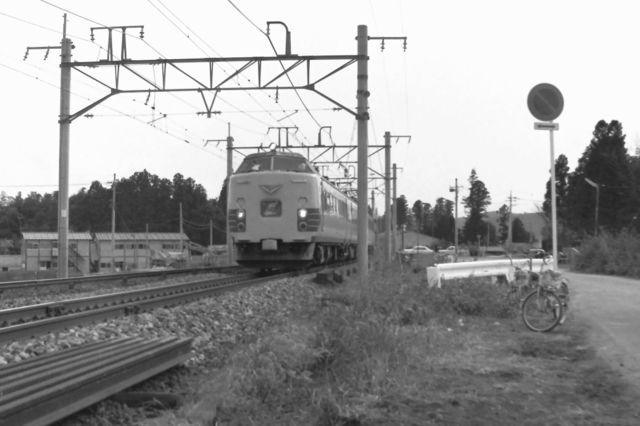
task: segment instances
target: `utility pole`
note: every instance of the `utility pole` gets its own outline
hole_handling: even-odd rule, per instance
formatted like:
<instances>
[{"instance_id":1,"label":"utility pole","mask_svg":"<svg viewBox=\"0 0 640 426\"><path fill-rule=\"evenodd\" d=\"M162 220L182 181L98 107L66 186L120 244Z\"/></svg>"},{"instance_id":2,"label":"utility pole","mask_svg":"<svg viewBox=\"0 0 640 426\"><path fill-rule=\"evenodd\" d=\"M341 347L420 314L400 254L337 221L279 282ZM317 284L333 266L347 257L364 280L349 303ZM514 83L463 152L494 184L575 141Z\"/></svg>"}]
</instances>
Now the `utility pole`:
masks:
<instances>
[{"instance_id":1,"label":"utility pole","mask_svg":"<svg viewBox=\"0 0 640 426\"><path fill-rule=\"evenodd\" d=\"M385 142L385 220L384 227L385 225L384 236L384 261L388 262L390 258L391 217L391 202L390 204L391 192L390 184L391 176L390 165L391 137L390 132L385 132L384 136Z\"/></svg>"},{"instance_id":2,"label":"utility pole","mask_svg":"<svg viewBox=\"0 0 640 426\"><path fill-rule=\"evenodd\" d=\"M67 14L63 14L63 37L60 46L28 47L23 60L26 60L30 50L46 50L45 60L50 50L61 49L61 69L59 131L59 176L58 209L58 278L68 278L68 239L69 217L69 170L70 100L71 68L65 65L71 63L72 41L66 37Z\"/></svg>"},{"instance_id":3,"label":"utility pole","mask_svg":"<svg viewBox=\"0 0 640 426\"><path fill-rule=\"evenodd\" d=\"M182 257L184 258L183 253L184 253L183 236L183 225L182 208L182 204L180 201L179 206L179 223L180 243L180 252Z\"/></svg>"},{"instance_id":4,"label":"utility pole","mask_svg":"<svg viewBox=\"0 0 640 426\"><path fill-rule=\"evenodd\" d=\"M393 206L392 215L393 213L392 222L392 238L393 236L392 243L394 256L397 251L397 220L398 222L397 216L398 212L397 203L397 181L396 177L397 169L395 162L392 167L393 172L392 176L393 182L393 191L392 189L393 197Z\"/></svg>"},{"instance_id":5,"label":"utility pole","mask_svg":"<svg viewBox=\"0 0 640 426\"><path fill-rule=\"evenodd\" d=\"M375 220L375 205L374 190L371 190L371 202L372 216Z\"/></svg>"},{"instance_id":6,"label":"utility pole","mask_svg":"<svg viewBox=\"0 0 640 426\"><path fill-rule=\"evenodd\" d=\"M212 243L212 236L213 232L212 231L213 227L212 223L212 219L210 219L210 233L209 238L210 236L209 242L209 246L210 246L214 245Z\"/></svg>"},{"instance_id":7,"label":"utility pole","mask_svg":"<svg viewBox=\"0 0 640 426\"><path fill-rule=\"evenodd\" d=\"M487 220L487 231L486 248L486 249L488 253L488 249L490 242L490 222L488 217ZM486 252L485 255L486 257Z\"/></svg>"},{"instance_id":8,"label":"utility pole","mask_svg":"<svg viewBox=\"0 0 640 426\"><path fill-rule=\"evenodd\" d=\"M597 237L598 233L598 224L599 202L599 189L600 185L594 182L587 178L585 178L585 181L590 185L596 188L596 202L595 217L595 221L594 236Z\"/></svg>"},{"instance_id":9,"label":"utility pole","mask_svg":"<svg viewBox=\"0 0 640 426\"><path fill-rule=\"evenodd\" d=\"M151 258L151 250L149 242L149 238L148 223L146 223L145 226L145 232L147 251L147 262L146 267L150 269L152 261Z\"/></svg>"},{"instance_id":10,"label":"utility pole","mask_svg":"<svg viewBox=\"0 0 640 426\"><path fill-rule=\"evenodd\" d=\"M112 273L115 273L115 229L116 225L115 216L116 194L116 175L115 173L112 185L112 222L111 248L112 256L111 269Z\"/></svg>"},{"instance_id":11,"label":"utility pole","mask_svg":"<svg viewBox=\"0 0 640 426\"><path fill-rule=\"evenodd\" d=\"M233 261L233 246L231 238L228 217L228 212L231 201L229 198L229 192L230 178L233 172L233 144L234 140L231 136L230 127L230 123L228 123L228 135L226 139L212 139L206 141L205 146L210 142L227 142L227 209L226 232L227 258L228 265L231 265ZM212 222L210 225L210 245L212 245ZM288 134L287 136L287 146L288 144Z\"/></svg>"},{"instance_id":12,"label":"utility pole","mask_svg":"<svg viewBox=\"0 0 640 426\"><path fill-rule=\"evenodd\" d=\"M453 188L450 187L450 192L455 192L455 211L454 230L455 260L457 263L458 253L458 229L457 225L458 221L458 198L459 190L460 186L458 186L458 180L456 177L455 182L455 187Z\"/></svg>"},{"instance_id":13,"label":"utility pole","mask_svg":"<svg viewBox=\"0 0 640 426\"><path fill-rule=\"evenodd\" d=\"M513 201L517 198L512 196L512 192L510 190L509 203L508 225L508 229L507 248L509 252L511 252L512 246L512 219L512 207Z\"/></svg>"},{"instance_id":14,"label":"utility pole","mask_svg":"<svg viewBox=\"0 0 640 426\"><path fill-rule=\"evenodd\" d=\"M61 69L59 131L59 180L58 203L58 278L68 278L68 256L69 252L68 241L69 215L69 149L70 127L69 129L71 68L64 65L71 63L71 51L73 47L72 41L66 37L67 14L63 14L63 37L60 46L28 47L24 58L25 61L30 50L47 50L45 60L50 50L61 49Z\"/></svg>"},{"instance_id":15,"label":"utility pole","mask_svg":"<svg viewBox=\"0 0 640 426\"><path fill-rule=\"evenodd\" d=\"M367 214L368 164L368 122L369 118L368 105L368 99L369 95L368 88L368 30L366 25L359 25L357 31L357 54L361 59L357 59L357 117L358 163L357 168L358 178L357 185L358 219L357 229L358 233L357 242L357 270L360 278L366 277L368 272L368 218Z\"/></svg>"},{"instance_id":16,"label":"utility pole","mask_svg":"<svg viewBox=\"0 0 640 426\"><path fill-rule=\"evenodd\" d=\"M227 209L226 232L227 254L227 262L228 266L231 266L233 261L233 247L230 233L229 218L229 207L231 204L231 200L229 199L230 187L230 178L233 172L233 144L234 140L231 136L230 127L230 123L228 123L228 135L226 140L227 144Z\"/></svg>"}]
</instances>

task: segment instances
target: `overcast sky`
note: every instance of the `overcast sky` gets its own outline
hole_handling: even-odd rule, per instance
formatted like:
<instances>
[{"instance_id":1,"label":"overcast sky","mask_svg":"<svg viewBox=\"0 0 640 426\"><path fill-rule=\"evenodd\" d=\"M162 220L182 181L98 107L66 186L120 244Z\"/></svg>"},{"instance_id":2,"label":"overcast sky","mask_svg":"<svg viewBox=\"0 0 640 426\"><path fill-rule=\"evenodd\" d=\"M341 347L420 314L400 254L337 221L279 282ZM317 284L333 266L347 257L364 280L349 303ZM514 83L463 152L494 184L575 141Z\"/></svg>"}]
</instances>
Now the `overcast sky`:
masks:
<instances>
[{"instance_id":1,"label":"overcast sky","mask_svg":"<svg viewBox=\"0 0 640 426\"><path fill-rule=\"evenodd\" d=\"M2 2L0 9L0 77L3 101L0 105L3 126L0 189L10 195L57 191L58 174L60 79L59 52L31 51L23 62L26 46L60 46L63 8L68 11L67 33L74 44L73 61L93 61L106 58L107 32L95 31L95 42L90 42L90 28L99 26L144 25L144 39L127 37L128 56L133 59L270 56L274 53L265 34L267 21L284 21L292 34L292 54L305 55L356 54L357 25L367 25L370 36L408 36L407 52L403 52L402 43L388 40L383 53L377 40L369 42L370 144L383 144L384 131L412 137L393 144L392 161L398 165L398 195L405 194L411 206L417 199L434 204L436 197L454 198L449 189L458 178L462 197L468 193L467 180L473 167L490 192L494 211L507 201L510 191L518 198L514 212L534 211L542 203L550 165L549 132L533 130L534 119L525 105L529 90L540 82L553 83L564 95L565 105L555 137L555 154L566 154L572 171L590 140L597 120L620 120L627 135L627 149L634 154L640 133L640 79L637 74L639 1L525 1L325 0L321 2L282 0L179 0L83 1L79 0L24 1ZM304 90L299 93L311 115L294 92L281 90L276 101L273 91L221 92L212 109L222 113L211 118L196 113L206 111L200 94L117 95L88 112L93 118L80 117L71 124L70 194L98 179L105 185L113 176L126 177L144 169L170 180L178 172L205 186L210 197L218 197L226 172L225 144L204 146L207 139L225 139L229 122L237 147L251 147L277 140L277 133L268 127L295 126L300 130L289 138L292 145L315 145L320 126L331 126L331 138L336 145L358 143L353 116L315 94ZM355 111L356 69L355 64L323 81L317 89ZM108 89L72 70L71 111L76 112L108 93ZM84 71L110 84L113 80L113 71L104 67ZM271 33L274 45L281 54L285 45L282 27L274 26ZM246 87L258 79L255 65L236 81ZM135 68L150 80L161 80L160 67ZM336 64L312 64L313 76L332 69ZM384 158L381 154L371 157L371 167L383 171ZM214 79L234 71L230 65L214 69ZM116 56L120 51L120 34L113 34ZM205 79L203 65L188 70ZM298 82L307 70L300 68L291 78ZM188 86L175 72L168 79ZM123 84L135 81L123 70ZM383 195L378 194L375 206L382 207ZM235 154L234 167L238 166L243 156ZM335 167L328 175L344 174ZM137 37L137 29L127 33Z\"/></svg>"}]
</instances>

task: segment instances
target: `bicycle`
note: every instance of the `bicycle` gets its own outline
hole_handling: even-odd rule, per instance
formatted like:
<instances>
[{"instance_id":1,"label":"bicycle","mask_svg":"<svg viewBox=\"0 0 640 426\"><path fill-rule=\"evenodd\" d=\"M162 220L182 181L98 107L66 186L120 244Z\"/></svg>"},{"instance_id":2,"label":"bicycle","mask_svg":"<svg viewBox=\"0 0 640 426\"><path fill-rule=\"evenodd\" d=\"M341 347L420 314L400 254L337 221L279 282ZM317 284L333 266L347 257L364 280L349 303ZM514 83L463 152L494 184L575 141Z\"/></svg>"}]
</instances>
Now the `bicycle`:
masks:
<instances>
[{"instance_id":1,"label":"bicycle","mask_svg":"<svg viewBox=\"0 0 640 426\"><path fill-rule=\"evenodd\" d=\"M531 288L531 274L521 269L516 267L515 274L515 280L511 282L507 283L507 292L505 298L508 307L521 309L524 298L527 295Z\"/></svg>"},{"instance_id":2,"label":"bicycle","mask_svg":"<svg viewBox=\"0 0 640 426\"><path fill-rule=\"evenodd\" d=\"M569 292L566 278L562 280L558 288L547 282L545 279L549 274L554 281L562 275L554 271L546 271L539 275L537 282L537 288L528 294L525 298L522 304L522 317L525 324L530 330L537 332L548 332L553 330L557 326L566 320L566 313L568 309Z\"/></svg>"}]
</instances>

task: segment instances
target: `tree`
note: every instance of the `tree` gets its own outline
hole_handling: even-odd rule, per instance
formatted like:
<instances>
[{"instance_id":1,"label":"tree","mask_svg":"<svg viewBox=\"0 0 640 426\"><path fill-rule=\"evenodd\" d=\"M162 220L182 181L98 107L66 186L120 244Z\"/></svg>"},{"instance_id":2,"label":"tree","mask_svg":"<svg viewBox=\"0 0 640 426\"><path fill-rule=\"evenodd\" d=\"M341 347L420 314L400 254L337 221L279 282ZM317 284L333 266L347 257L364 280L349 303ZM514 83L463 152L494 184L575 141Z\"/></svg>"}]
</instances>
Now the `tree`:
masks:
<instances>
[{"instance_id":1,"label":"tree","mask_svg":"<svg viewBox=\"0 0 640 426\"><path fill-rule=\"evenodd\" d=\"M455 219L453 214L454 202L441 197L436 200L436 204L433 210L433 219L435 222L435 230L434 237L448 241L454 241Z\"/></svg>"},{"instance_id":2,"label":"tree","mask_svg":"<svg viewBox=\"0 0 640 426\"><path fill-rule=\"evenodd\" d=\"M563 221L566 217L565 210L566 210L565 205L568 191L569 175L568 158L562 153L555 162L556 194L556 205L557 217L559 221ZM546 189L543 206L543 210L547 215L551 215L551 188L550 184L551 178L546 184Z\"/></svg>"},{"instance_id":3,"label":"tree","mask_svg":"<svg viewBox=\"0 0 640 426\"><path fill-rule=\"evenodd\" d=\"M483 222L483 218L486 213L486 207L491 204L491 200L489 192L483 182L478 179L475 169L473 169L468 180L469 184L469 195L462 200L468 215L463 228L464 239L469 242L478 242L478 235L486 234L486 226Z\"/></svg>"},{"instance_id":4,"label":"tree","mask_svg":"<svg viewBox=\"0 0 640 426\"><path fill-rule=\"evenodd\" d=\"M600 186L598 207L599 213L598 225L606 229L615 232L629 225L637 209L633 203L635 194L632 188L630 164L621 122L613 120L609 123L601 119L595 126L592 140L580 159L574 172L570 175L565 210L568 217L568 221L575 230L592 233L594 229L596 204L596 190L585 181L586 177Z\"/></svg>"},{"instance_id":5,"label":"tree","mask_svg":"<svg viewBox=\"0 0 640 426\"><path fill-rule=\"evenodd\" d=\"M508 232L510 212L506 204L503 204L498 211L500 215L498 221L498 237L501 242L506 242L508 238Z\"/></svg>"},{"instance_id":6,"label":"tree","mask_svg":"<svg viewBox=\"0 0 640 426\"><path fill-rule=\"evenodd\" d=\"M396 199L397 211L397 216L396 221L397 229L401 230L403 225L410 225L409 218L410 214L409 213L408 203L405 196L402 195Z\"/></svg>"},{"instance_id":7,"label":"tree","mask_svg":"<svg viewBox=\"0 0 640 426\"><path fill-rule=\"evenodd\" d=\"M512 234L513 242L522 243L526 243L530 241L530 232L526 231L525 227L523 223L519 218L515 218L512 222Z\"/></svg>"},{"instance_id":8,"label":"tree","mask_svg":"<svg viewBox=\"0 0 640 426\"><path fill-rule=\"evenodd\" d=\"M428 212L430 208L430 204L424 203L420 200L418 200L413 204L412 210L415 220L417 232L421 233L425 233L426 226L427 224Z\"/></svg>"}]
</instances>

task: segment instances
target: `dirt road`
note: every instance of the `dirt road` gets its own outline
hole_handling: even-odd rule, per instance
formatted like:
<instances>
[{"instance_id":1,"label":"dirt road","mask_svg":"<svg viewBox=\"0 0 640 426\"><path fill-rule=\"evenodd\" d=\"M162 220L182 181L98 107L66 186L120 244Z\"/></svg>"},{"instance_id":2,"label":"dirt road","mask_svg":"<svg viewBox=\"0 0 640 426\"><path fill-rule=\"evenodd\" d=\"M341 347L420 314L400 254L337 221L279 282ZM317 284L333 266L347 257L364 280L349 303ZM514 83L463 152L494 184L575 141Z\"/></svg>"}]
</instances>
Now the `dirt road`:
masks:
<instances>
[{"instance_id":1,"label":"dirt road","mask_svg":"<svg viewBox=\"0 0 640 426\"><path fill-rule=\"evenodd\" d=\"M571 302L571 309L574 315L590 323L593 327L592 342L597 347L598 352L610 360L611 364L633 383L640 387L640 280L608 276L593 275L562 272L570 280Z\"/></svg>"}]
</instances>

